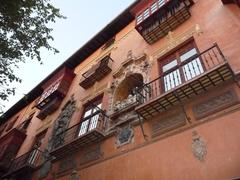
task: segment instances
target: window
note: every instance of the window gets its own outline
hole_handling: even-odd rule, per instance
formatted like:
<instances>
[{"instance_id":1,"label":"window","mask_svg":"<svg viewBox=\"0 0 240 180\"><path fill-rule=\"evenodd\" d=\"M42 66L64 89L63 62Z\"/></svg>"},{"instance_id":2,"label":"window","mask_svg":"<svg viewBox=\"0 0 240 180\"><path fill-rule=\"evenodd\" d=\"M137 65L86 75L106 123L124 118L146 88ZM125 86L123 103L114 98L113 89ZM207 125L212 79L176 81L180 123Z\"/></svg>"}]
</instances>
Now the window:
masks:
<instances>
[{"instance_id":1,"label":"window","mask_svg":"<svg viewBox=\"0 0 240 180\"><path fill-rule=\"evenodd\" d=\"M146 9L143 13L143 18L145 19L149 17L150 13L149 14L149 9Z\"/></svg>"},{"instance_id":2,"label":"window","mask_svg":"<svg viewBox=\"0 0 240 180\"><path fill-rule=\"evenodd\" d=\"M33 165L34 164L35 164L39 156L39 151L40 153L39 148L40 150L41 146L43 143L44 138L46 134L47 130L44 130L44 131L40 133L37 135L36 136L35 140L32 147L32 150L29 155L28 159L28 163Z\"/></svg>"},{"instance_id":3,"label":"window","mask_svg":"<svg viewBox=\"0 0 240 180\"><path fill-rule=\"evenodd\" d=\"M115 40L115 37L113 37L110 39L103 45L102 50L105 50L114 44Z\"/></svg>"},{"instance_id":4,"label":"window","mask_svg":"<svg viewBox=\"0 0 240 180\"><path fill-rule=\"evenodd\" d=\"M158 6L161 7L165 4L165 0L158 0Z\"/></svg>"},{"instance_id":5,"label":"window","mask_svg":"<svg viewBox=\"0 0 240 180\"><path fill-rule=\"evenodd\" d=\"M17 117L16 117L11 121L9 122L7 126L6 131L9 131L11 128L12 130L12 128L19 117L18 115Z\"/></svg>"},{"instance_id":6,"label":"window","mask_svg":"<svg viewBox=\"0 0 240 180\"><path fill-rule=\"evenodd\" d=\"M140 24L143 20L142 14L141 14L137 16L137 24Z\"/></svg>"},{"instance_id":7,"label":"window","mask_svg":"<svg viewBox=\"0 0 240 180\"><path fill-rule=\"evenodd\" d=\"M31 121L33 117L34 113L32 113L26 120L19 125L19 129L25 131L26 131L31 122Z\"/></svg>"},{"instance_id":8,"label":"window","mask_svg":"<svg viewBox=\"0 0 240 180\"><path fill-rule=\"evenodd\" d=\"M180 85L185 82L190 80L204 72L204 68L203 64L200 59L197 55L198 53L196 48L194 42L191 42L184 46L165 58L161 63L161 72L163 76L163 84L164 90L165 92L170 90Z\"/></svg>"},{"instance_id":9,"label":"window","mask_svg":"<svg viewBox=\"0 0 240 180\"><path fill-rule=\"evenodd\" d=\"M156 2L152 4L151 7L151 13L155 13L153 12L157 11L158 7L157 8L157 3Z\"/></svg>"},{"instance_id":10,"label":"window","mask_svg":"<svg viewBox=\"0 0 240 180\"><path fill-rule=\"evenodd\" d=\"M102 103L102 99L98 99L98 100L93 101L85 106L82 118L82 124L81 122L80 127L78 135L79 136L83 135L88 132L96 128L97 128L98 122L99 122L99 118L101 111Z\"/></svg>"},{"instance_id":11,"label":"window","mask_svg":"<svg viewBox=\"0 0 240 180\"><path fill-rule=\"evenodd\" d=\"M45 91L41 96L40 101L39 99L39 104L42 103L44 104L44 102L41 102L46 99L48 98L46 97L48 97L54 92L57 90L60 84L60 81L58 81L52 85L50 86L52 87L50 87L46 90Z\"/></svg>"}]
</instances>

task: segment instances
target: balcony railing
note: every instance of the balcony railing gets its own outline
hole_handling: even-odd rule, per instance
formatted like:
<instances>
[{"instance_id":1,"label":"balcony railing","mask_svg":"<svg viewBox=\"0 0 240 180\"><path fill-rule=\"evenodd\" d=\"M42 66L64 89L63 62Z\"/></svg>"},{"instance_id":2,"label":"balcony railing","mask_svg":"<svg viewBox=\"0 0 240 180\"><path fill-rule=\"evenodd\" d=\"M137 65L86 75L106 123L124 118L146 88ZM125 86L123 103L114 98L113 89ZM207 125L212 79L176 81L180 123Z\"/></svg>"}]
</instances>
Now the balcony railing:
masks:
<instances>
[{"instance_id":1,"label":"balcony railing","mask_svg":"<svg viewBox=\"0 0 240 180\"><path fill-rule=\"evenodd\" d=\"M113 61L109 55L107 56L106 56L102 59L96 64L92 66L89 70L82 74L82 79L80 81L79 85L85 89L86 89L92 86L95 82L100 80L104 77L109 73L112 71L112 65Z\"/></svg>"},{"instance_id":2,"label":"balcony railing","mask_svg":"<svg viewBox=\"0 0 240 180\"><path fill-rule=\"evenodd\" d=\"M12 157L13 159L17 153L18 149L20 148L26 137L26 135L25 131L22 127L18 126L12 129L5 135L0 138L0 173L5 173L8 169L10 165Z\"/></svg>"},{"instance_id":3,"label":"balcony railing","mask_svg":"<svg viewBox=\"0 0 240 180\"><path fill-rule=\"evenodd\" d=\"M59 133L54 141L53 147L53 151L50 153L57 158L59 157L60 158L64 155L92 143L97 142L103 139L104 136L103 131L104 129L106 116L104 112L99 110L92 115L84 119L79 123L60 133Z\"/></svg>"},{"instance_id":4,"label":"balcony railing","mask_svg":"<svg viewBox=\"0 0 240 180\"><path fill-rule=\"evenodd\" d=\"M176 104L182 100L190 98L193 95L197 95L203 91L207 91L210 87L215 86L233 77L233 72L220 49L216 43L213 46L206 50L187 59L181 64L167 71L159 77L139 88L136 91L137 101L141 104L135 109L142 117L147 118L165 110L170 107Z\"/></svg>"},{"instance_id":5,"label":"balcony railing","mask_svg":"<svg viewBox=\"0 0 240 180\"><path fill-rule=\"evenodd\" d=\"M155 2L141 13L141 14L136 17L136 28L137 30L148 43L151 44L155 42L162 37L168 34L168 32L173 30L178 26L190 18L191 15L189 11L189 6L193 4L192 0L159 0Z\"/></svg>"},{"instance_id":6,"label":"balcony railing","mask_svg":"<svg viewBox=\"0 0 240 180\"><path fill-rule=\"evenodd\" d=\"M8 177L14 174L24 174L24 172L28 173L34 170L39 165L40 161L39 161L42 154L42 153L43 152L38 149L34 149L30 151L13 160L10 165L9 170L5 176Z\"/></svg>"}]
</instances>

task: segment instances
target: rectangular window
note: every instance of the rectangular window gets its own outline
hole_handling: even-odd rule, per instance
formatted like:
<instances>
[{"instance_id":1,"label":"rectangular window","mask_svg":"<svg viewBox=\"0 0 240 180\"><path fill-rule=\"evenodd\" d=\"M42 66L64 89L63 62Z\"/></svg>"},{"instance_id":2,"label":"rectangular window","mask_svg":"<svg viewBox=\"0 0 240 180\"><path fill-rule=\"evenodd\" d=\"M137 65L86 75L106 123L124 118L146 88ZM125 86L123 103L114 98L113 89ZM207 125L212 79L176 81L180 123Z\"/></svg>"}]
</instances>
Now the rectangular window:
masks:
<instances>
[{"instance_id":1,"label":"rectangular window","mask_svg":"<svg viewBox=\"0 0 240 180\"><path fill-rule=\"evenodd\" d=\"M142 14L141 13L138 17L137 15L137 24L140 24L143 20Z\"/></svg>"},{"instance_id":2,"label":"rectangular window","mask_svg":"<svg viewBox=\"0 0 240 180\"><path fill-rule=\"evenodd\" d=\"M146 9L143 14L143 18L145 19L149 17L150 14L149 9Z\"/></svg>"},{"instance_id":3,"label":"rectangular window","mask_svg":"<svg viewBox=\"0 0 240 180\"><path fill-rule=\"evenodd\" d=\"M151 13L155 13L153 12L157 11L158 7L157 9L157 3L156 2L152 4L151 7Z\"/></svg>"},{"instance_id":4,"label":"rectangular window","mask_svg":"<svg viewBox=\"0 0 240 180\"><path fill-rule=\"evenodd\" d=\"M165 4L165 0L158 0L158 4L159 8L161 7Z\"/></svg>"},{"instance_id":5,"label":"rectangular window","mask_svg":"<svg viewBox=\"0 0 240 180\"><path fill-rule=\"evenodd\" d=\"M19 129L23 131L26 131L30 124L35 112L31 114L30 114L28 118L18 126Z\"/></svg>"},{"instance_id":6,"label":"rectangular window","mask_svg":"<svg viewBox=\"0 0 240 180\"><path fill-rule=\"evenodd\" d=\"M92 102L85 106L82 118L82 124L81 122L79 131L78 136L81 136L94 129L96 129L99 122L99 118L102 110L101 111L102 105L102 99L98 99L98 100Z\"/></svg>"},{"instance_id":7,"label":"rectangular window","mask_svg":"<svg viewBox=\"0 0 240 180\"><path fill-rule=\"evenodd\" d=\"M32 151L30 153L28 157L28 163L32 165L34 165L38 159L40 154L40 151L39 150L43 144L43 141L47 132L47 130L44 130L44 131L40 133L36 136L35 141L32 147Z\"/></svg>"},{"instance_id":8,"label":"rectangular window","mask_svg":"<svg viewBox=\"0 0 240 180\"><path fill-rule=\"evenodd\" d=\"M185 82L190 80L203 73L204 72L204 68L203 64L201 60L197 55L198 54L197 49L194 42L191 42L177 50L167 57L162 60L160 69L161 69L162 74L163 78L163 88L164 92L168 91L180 85Z\"/></svg>"}]
</instances>

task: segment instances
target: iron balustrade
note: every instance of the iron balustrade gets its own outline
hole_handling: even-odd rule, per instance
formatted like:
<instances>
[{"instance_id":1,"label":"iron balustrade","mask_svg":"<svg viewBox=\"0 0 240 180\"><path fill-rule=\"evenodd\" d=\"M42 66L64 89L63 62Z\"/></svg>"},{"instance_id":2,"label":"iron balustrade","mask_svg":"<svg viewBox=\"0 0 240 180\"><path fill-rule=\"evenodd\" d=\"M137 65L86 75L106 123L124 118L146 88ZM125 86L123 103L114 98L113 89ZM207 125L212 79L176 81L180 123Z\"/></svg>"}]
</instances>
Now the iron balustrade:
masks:
<instances>
[{"instance_id":1,"label":"iron balustrade","mask_svg":"<svg viewBox=\"0 0 240 180\"><path fill-rule=\"evenodd\" d=\"M89 133L91 133L91 131L97 130L102 131L105 125L105 120L106 116L104 111L100 110L98 110L90 116L87 117L83 119L82 120L81 122L73 126L58 134L56 138L57 138L53 146L53 150L61 146L63 146L80 138Z\"/></svg>"},{"instance_id":2,"label":"iron balustrade","mask_svg":"<svg viewBox=\"0 0 240 180\"><path fill-rule=\"evenodd\" d=\"M21 169L26 167L35 168L39 165L40 161L39 161L42 154L42 153L43 152L38 149L32 149L32 150L16 158L12 161L7 174L10 174L15 172Z\"/></svg>"},{"instance_id":3,"label":"iron balustrade","mask_svg":"<svg viewBox=\"0 0 240 180\"><path fill-rule=\"evenodd\" d=\"M151 81L136 89L135 92L137 99L137 101L141 104L145 103L162 95L166 94L171 91L173 91L178 88L178 87L188 83L188 82L196 79L200 76L222 65L227 63L226 59L217 44L214 44L213 46L202 52L194 55L185 60L180 64L164 72L161 76ZM222 79L225 77L221 77Z\"/></svg>"}]
</instances>

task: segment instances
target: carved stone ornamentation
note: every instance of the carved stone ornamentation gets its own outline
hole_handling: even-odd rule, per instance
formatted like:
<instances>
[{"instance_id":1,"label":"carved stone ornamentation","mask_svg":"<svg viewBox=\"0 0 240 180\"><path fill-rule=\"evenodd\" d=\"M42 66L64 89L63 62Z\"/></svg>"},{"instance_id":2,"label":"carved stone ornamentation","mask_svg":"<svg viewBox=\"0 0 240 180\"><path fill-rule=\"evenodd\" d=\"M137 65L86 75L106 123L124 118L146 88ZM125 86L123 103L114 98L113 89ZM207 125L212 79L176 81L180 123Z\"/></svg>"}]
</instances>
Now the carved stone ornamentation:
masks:
<instances>
[{"instance_id":1,"label":"carved stone ornamentation","mask_svg":"<svg viewBox=\"0 0 240 180\"><path fill-rule=\"evenodd\" d=\"M51 169L52 165L50 160L48 160L44 162L39 170L39 179L43 179L47 176Z\"/></svg>"},{"instance_id":2,"label":"carved stone ornamentation","mask_svg":"<svg viewBox=\"0 0 240 180\"><path fill-rule=\"evenodd\" d=\"M73 170L70 176L69 180L80 180L80 176L78 174L76 170Z\"/></svg>"},{"instance_id":3,"label":"carved stone ornamentation","mask_svg":"<svg viewBox=\"0 0 240 180\"><path fill-rule=\"evenodd\" d=\"M61 146L64 142L64 137L62 133L62 132L66 130L68 126L68 124L72 116L75 111L76 107L76 102L72 97L70 101L69 100L63 108L62 111L55 122L53 130L52 135L49 141L49 148L47 148L51 151L54 148Z\"/></svg>"},{"instance_id":4,"label":"carved stone ornamentation","mask_svg":"<svg viewBox=\"0 0 240 180\"><path fill-rule=\"evenodd\" d=\"M127 126L126 126L122 128L118 128L117 131L116 141L117 147L118 147L122 146L131 142L134 135L134 132L131 126L129 125Z\"/></svg>"},{"instance_id":5,"label":"carved stone ornamentation","mask_svg":"<svg viewBox=\"0 0 240 180\"><path fill-rule=\"evenodd\" d=\"M119 111L136 103L136 95L132 95L130 94L127 99L125 99L122 101L117 101L113 106L113 111Z\"/></svg>"},{"instance_id":6,"label":"carved stone ornamentation","mask_svg":"<svg viewBox=\"0 0 240 180\"><path fill-rule=\"evenodd\" d=\"M198 104L193 107L193 111L195 115L196 119L199 119L207 116L211 114L221 110L230 106L238 103L239 101L238 96L237 96L235 91L233 90L228 90L214 97L204 101Z\"/></svg>"},{"instance_id":7,"label":"carved stone ornamentation","mask_svg":"<svg viewBox=\"0 0 240 180\"><path fill-rule=\"evenodd\" d=\"M200 161L204 161L205 158L207 154L207 147L205 142L204 141L199 135L196 131L194 131L192 137L192 152L194 156L195 157Z\"/></svg>"},{"instance_id":8,"label":"carved stone ornamentation","mask_svg":"<svg viewBox=\"0 0 240 180\"><path fill-rule=\"evenodd\" d=\"M75 111L76 107L76 102L72 96L70 101L68 101L62 109L62 111L55 122L52 133L52 135L49 140L48 145L43 154L42 162L43 160L43 162L41 167L39 171L39 175L40 179L46 177L51 170L52 166L51 162L52 158L49 153L51 151L56 147L60 146L64 141L64 137L61 134L63 131L67 129L68 125L69 122L72 116Z\"/></svg>"},{"instance_id":9,"label":"carved stone ornamentation","mask_svg":"<svg viewBox=\"0 0 240 180\"><path fill-rule=\"evenodd\" d=\"M180 34L175 34L175 32L170 31L167 36L167 42L155 52L153 53L154 59L158 59L164 55L165 54L169 52L173 49L180 45L181 44L185 41L191 38L193 38L193 36L199 36L203 34L203 31L199 24L196 24L192 27L191 27L184 32Z\"/></svg>"},{"instance_id":10,"label":"carved stone ornamentation","mask_svg":"<svg viewBox=\"0 0 240 180\"><path fill-rule=\"evenodd\" d=\"M134 56L132 51L130 49L127 55L126 61L124 61L118 70L113 73L113 77L114 77L113 81L109 87L109 106L110 114L119 109L120 108L121 109L127 105L127 104L131 103L136 100L135 99L132 94L123 101L119 102L114 101L114 97L117 89L120 84L130 76L134 74L138 74L142 75L143 83L147 83L149 81L150 65L147 58L146 54L143 54L137 57Z\"/></svg>"}]
</instances>

